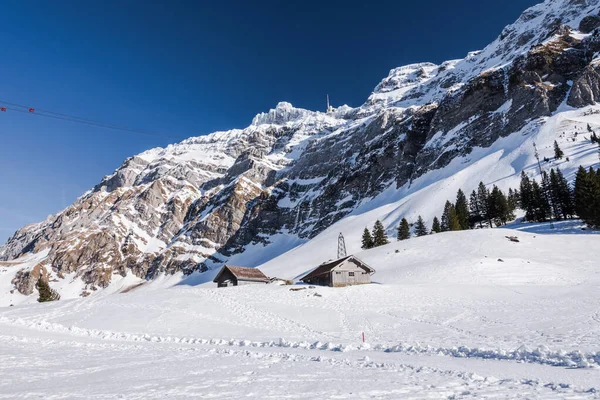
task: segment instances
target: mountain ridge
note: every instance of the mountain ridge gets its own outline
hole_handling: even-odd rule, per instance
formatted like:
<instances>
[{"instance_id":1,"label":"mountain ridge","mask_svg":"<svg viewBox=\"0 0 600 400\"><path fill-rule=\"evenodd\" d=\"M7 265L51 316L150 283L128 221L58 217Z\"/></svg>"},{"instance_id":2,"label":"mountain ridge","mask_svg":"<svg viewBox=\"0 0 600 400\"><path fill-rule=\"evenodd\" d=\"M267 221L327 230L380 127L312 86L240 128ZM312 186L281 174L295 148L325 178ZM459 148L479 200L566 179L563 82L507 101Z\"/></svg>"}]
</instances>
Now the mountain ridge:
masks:
<instances>
[{"instance_id":1,"label":"mountain ridge","mask_svg":"<svg viewBox=\"0 0 600 400\"><path fill-rule=\"evenodd\" d=\"M85 295L132 275L142 279L154 280L165 274L203 272L216 268L231 258L245 254L247 264L253 264L253 252L271 253L280 237L288 236L287 246L295 246L314 237L389 189L397 190L434 171L442 170L456 160L470 156L474 149L490 147L500 139L541 129L547 118L563 110L592 106L600 95L598 59L600 37L593 32L600 5L586 0L546 1L527 10L484 50L469 53L465 58L440 64L422 63L395 68L377 86L362 106L354 108L344 106L325 112L303 110L283 101L267 113L259 113L248 127L188 139L165 148L154 148L127 159L119 168L61 212L43 222L22 228L0 249L0 260L8 263L32 254L48 253L33 266L13 267L11 285L25 296L31 294L40 275L63 281L67 275L82 289L78 295ZM274 253L290 250L282 245Z\"/></svg>"}]
</instances>

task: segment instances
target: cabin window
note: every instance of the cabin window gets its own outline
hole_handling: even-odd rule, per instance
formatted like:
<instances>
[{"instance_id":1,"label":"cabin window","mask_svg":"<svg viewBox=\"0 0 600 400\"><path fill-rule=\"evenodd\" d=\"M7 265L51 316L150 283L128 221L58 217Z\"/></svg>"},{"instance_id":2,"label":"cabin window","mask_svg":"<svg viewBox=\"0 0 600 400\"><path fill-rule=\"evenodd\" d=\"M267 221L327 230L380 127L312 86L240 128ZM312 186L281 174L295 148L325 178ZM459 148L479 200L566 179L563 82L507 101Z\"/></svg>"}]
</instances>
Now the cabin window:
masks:
<instances>
[{"instance_id":1,"label":"cabin window","mask_svg":"<svg viewBox=\"0 0 600 400\"><path fill-rule=\"evenodd\" d=\"M341 273L342 272L336 271L336 275L340 275Z\"/></svg>"},{"instance_id":2,"label":"cabin window","mask_svg":"<svg viewBox=\"0 0 600 400\"><path fill-rule=\"evenodd\" d=\"M354 276L355 275L354 272L349 272L349 276Z\"/></svg>"}]
</instances>

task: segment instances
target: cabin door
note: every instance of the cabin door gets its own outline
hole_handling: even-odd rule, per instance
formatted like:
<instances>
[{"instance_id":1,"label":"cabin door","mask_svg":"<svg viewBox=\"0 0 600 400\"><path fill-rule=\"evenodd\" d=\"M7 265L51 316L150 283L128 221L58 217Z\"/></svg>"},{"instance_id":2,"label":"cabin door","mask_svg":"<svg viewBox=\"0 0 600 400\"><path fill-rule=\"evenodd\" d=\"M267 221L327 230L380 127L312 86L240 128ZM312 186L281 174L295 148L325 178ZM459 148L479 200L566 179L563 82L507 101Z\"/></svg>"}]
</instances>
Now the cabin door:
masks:
<instances>
[{"instance_id":1,"label":"cabin door","mask_svg":"<svg viewBox=\"0 0 600 400\"><path fill-rule=\"evenodd\" d=\"M350 271L346 273L348 274L348 276L347 281L349 285L353 285L356 284L356 275L355 277L356 272Z\"/></svg>"}]
</instances>

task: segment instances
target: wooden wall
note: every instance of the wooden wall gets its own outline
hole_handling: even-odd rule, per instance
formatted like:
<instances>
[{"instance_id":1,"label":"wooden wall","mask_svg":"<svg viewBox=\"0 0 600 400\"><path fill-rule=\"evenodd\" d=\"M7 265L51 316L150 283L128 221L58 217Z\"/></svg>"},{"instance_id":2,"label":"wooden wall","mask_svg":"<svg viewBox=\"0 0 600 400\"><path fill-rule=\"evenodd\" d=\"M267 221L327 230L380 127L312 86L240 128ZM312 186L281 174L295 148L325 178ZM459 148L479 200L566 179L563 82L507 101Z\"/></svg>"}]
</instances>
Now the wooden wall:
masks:
<instances>
[{"instance_id":1,"label":"wooden wall","mask_svg":"<svg viewBox=\"0 0 600 400\"><path fill-rule=\"evenodd\" d=\"M331 272L331 286L336 287L371 283L371 275L352 260L347 260L335 267Z\"/></svg>"}]
</instances>

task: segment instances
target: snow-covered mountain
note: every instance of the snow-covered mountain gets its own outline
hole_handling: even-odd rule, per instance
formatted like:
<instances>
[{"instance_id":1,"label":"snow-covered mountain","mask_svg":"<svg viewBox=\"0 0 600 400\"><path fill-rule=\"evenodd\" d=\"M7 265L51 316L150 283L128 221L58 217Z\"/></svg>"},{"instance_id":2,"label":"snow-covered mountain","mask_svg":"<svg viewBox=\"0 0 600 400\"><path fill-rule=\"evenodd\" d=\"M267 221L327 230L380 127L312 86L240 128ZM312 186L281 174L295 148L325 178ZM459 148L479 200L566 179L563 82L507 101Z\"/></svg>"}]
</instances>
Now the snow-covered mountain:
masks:
<instances>
[{"instance_id":1,"label":"snow-covered mountain","mask_svg":"<svg viewBox=\"0 0 600 400\"><path fill-rule=\"evenodd\" d=\"M393 69L359 108L342 107L326 112L308 111L282 102L274 109L256 116L248 128L192 138L163 149L153 149L126 160L119 168L65 210L43 222L22 228L0 250L0 300L2 304L28 301L40 274L47 275L64 297L86 296L101 288L117 289L140 280L153 280L192 274L198 283L209 279L215 268L228 261L253 267L269 261L289 250L309 251L312 238L328 238L344 230L350 251L356 251L361 230L379 217L391 232L402 215L413 219L419 214L430 221L459 188L470 192L479 181L513 188L522 169L535 176L533 145L536 141L542 157L551 155L551 144L557 139L569 160L559 164L568 177L579 164L590 165L598 161L595 148L584 135L587 125L600 128L600 54L600 4L594 0L550 0L526 10L515 23L505 28L497 39L481 51L469 53L464 59L437 64L421 63Z\"/></svg>"}]
</instances>

